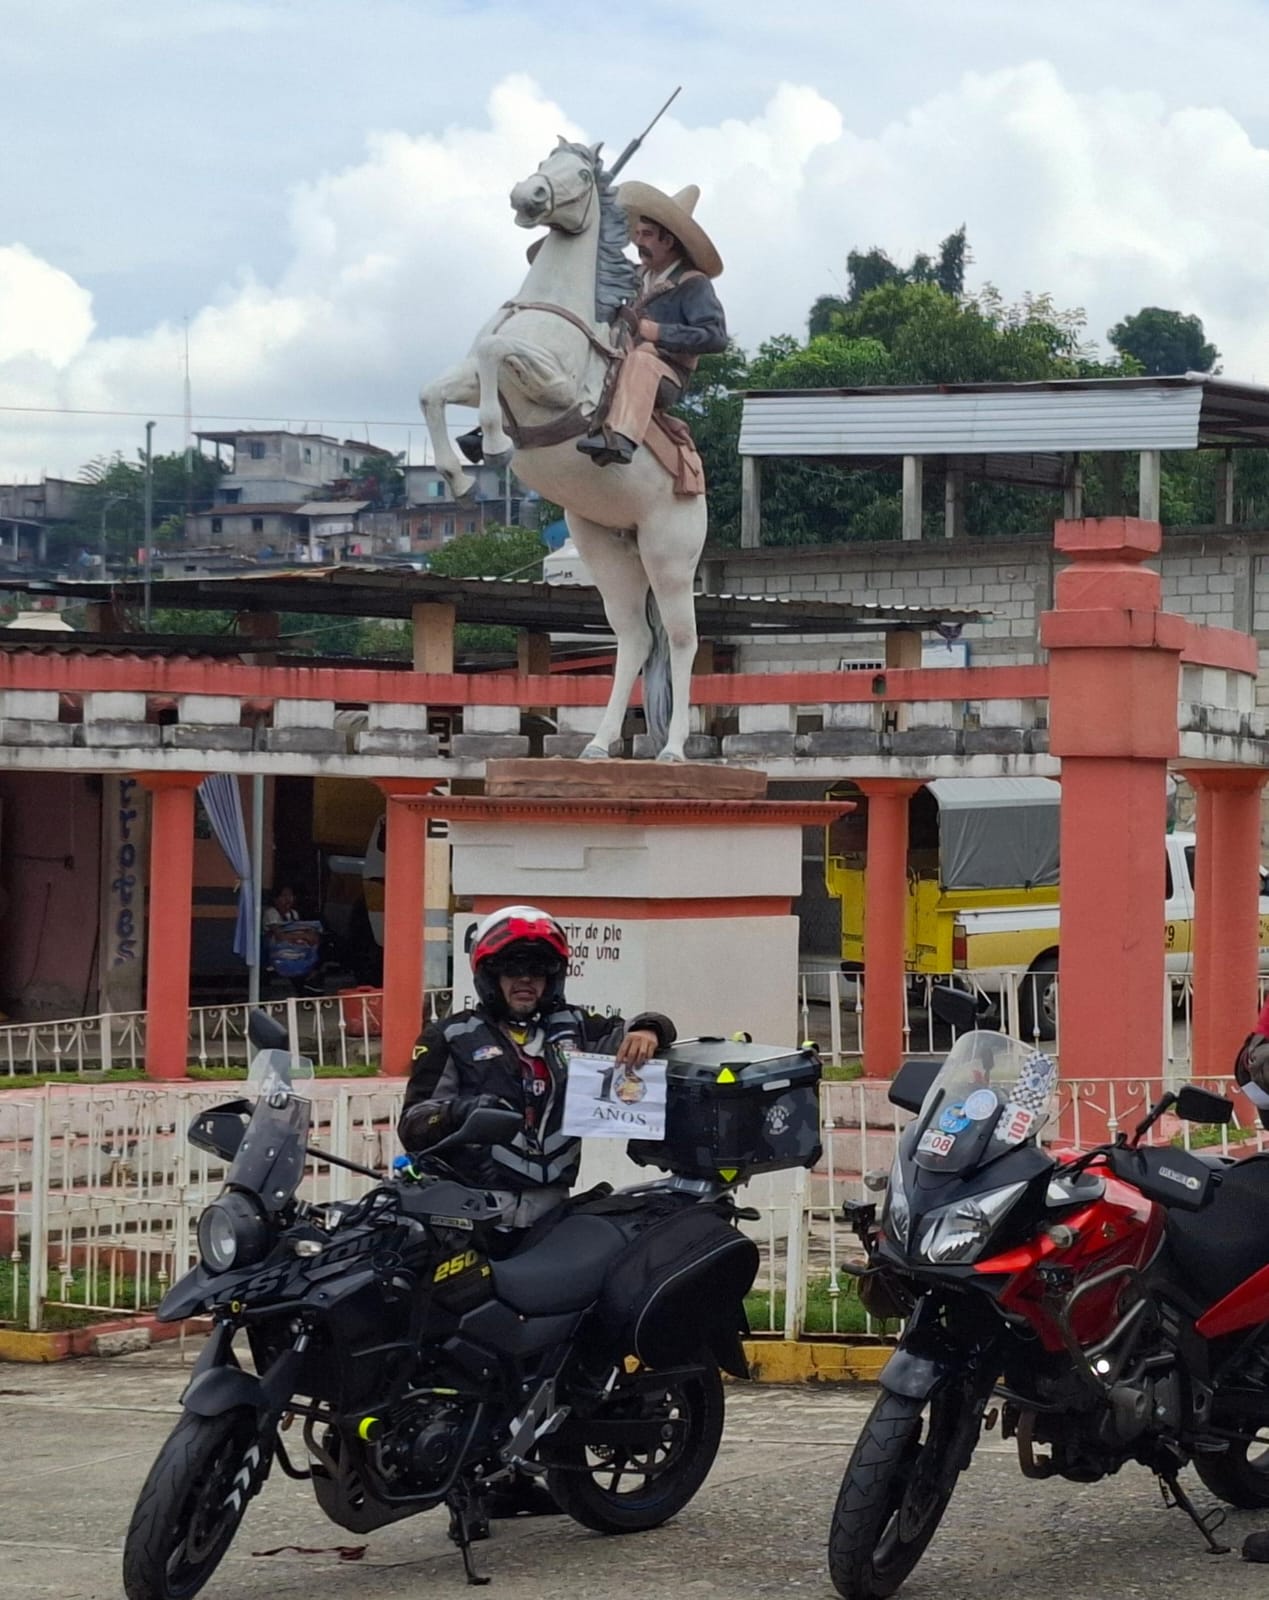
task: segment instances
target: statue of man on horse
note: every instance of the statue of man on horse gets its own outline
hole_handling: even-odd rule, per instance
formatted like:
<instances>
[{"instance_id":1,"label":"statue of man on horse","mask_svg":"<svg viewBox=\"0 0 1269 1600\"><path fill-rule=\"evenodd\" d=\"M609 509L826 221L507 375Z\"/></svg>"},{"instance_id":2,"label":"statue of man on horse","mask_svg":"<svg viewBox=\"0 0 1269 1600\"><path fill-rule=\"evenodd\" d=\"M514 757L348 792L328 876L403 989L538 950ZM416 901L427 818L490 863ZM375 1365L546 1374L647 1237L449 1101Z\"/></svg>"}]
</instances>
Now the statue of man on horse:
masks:
<instances>
[{"instance_id":1,"label":"statue of man on horse","mask_svg":"<svg viewBox=\"0 0 1269 1600\"><path fill-rule=\"evenodd\" d=\"M445 425L448 403L477 407L480 439L466 436L459 445L491 465L511 465L522 482L563 507L570 533L600 592L618 646L611 696L583 758L608 757L619 744L628 699L642 669L646 721L664 762L685 760L691 673L697 645L692 582L708 529L703 474L686 426L663 412L681 396L700 355L726 347L725 321L711 282L723 269L718 252L693 215L699 192L691 187L672 197L641 183L615 187L601 160L600 149L561 139L552 154L510 192L517 225L549 230L530 252L530 269L520 289L482 328L465 359L422 390L420 398L439 468L457 499L474 487ZM625 255L633 234L640 256L640 270Z\"/></svg>"}]
</instances>

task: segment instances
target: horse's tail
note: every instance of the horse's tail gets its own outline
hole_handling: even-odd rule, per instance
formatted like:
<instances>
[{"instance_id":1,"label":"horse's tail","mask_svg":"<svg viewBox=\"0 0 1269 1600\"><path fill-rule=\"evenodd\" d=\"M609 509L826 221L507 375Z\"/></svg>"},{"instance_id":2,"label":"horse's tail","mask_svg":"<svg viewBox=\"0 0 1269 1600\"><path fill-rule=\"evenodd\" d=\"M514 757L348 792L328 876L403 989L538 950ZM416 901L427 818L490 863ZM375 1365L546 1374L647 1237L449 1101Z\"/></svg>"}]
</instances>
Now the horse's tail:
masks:
<instances>
[{"instance_id":1,"label":"horse's tail","mask_svg":"<svg viewBox=\"0 0 1269 1600\"><path fill-rule=\"evenodd\" d=\"M663 748L667 740L673 705L673 694L670 666L669 641L653 593L649 591L646 604L646 617L653 634L652 645L643 665L643 702L647 730L657 748Z\"/></svg>"}]
</instances>

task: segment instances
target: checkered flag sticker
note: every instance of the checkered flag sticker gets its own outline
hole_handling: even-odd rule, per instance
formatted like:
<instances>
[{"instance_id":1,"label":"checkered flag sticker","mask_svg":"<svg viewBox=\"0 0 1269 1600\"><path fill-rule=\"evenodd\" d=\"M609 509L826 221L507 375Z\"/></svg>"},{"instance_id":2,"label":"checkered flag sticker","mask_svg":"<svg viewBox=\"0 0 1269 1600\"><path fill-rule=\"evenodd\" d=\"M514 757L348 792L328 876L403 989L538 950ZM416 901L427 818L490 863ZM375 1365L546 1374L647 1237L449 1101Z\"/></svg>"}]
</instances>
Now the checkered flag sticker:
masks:
<instances>
[{"instance_id":1,"label":"checkered flag sticker","mask_svg":"<svg viewBox=\"0 0 1269 1600\"><path fill-rule=\"evenodd\" d=\"M1057 1065L1054 1059L1047 1054L1036 1052L1031 1055L1022 1070L1010 1096L1011 1103L1039 1117L1045 1113L1057 1081Z\"/></svg>"}]
</instances>

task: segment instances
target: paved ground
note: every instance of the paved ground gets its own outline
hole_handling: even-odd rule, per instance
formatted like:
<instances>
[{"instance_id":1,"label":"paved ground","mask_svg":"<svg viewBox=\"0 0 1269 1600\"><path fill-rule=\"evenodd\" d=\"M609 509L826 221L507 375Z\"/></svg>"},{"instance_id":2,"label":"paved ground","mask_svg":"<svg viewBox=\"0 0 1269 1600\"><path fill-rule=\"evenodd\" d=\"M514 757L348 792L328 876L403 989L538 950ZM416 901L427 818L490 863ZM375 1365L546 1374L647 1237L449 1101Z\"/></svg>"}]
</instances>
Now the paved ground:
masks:
<instances>
[{"instance_id":1,"label":"paved ground","mask_svg":"<svg viewBox=\"0 0 1269 1600\"><path fill-rule=\"evenodd\" d=\"M865 1390L729 1390L729 1425L722 1452L707 1486L677 1521L656 1532L623 1540L604 1540L561 1518L506 1525L477 1552L495 1600L657 1600L744 1600L793 1594L831 1599L823 1546L843 1463L872 1397ZM170 1423L182 1380L180 1351L170 1346L139 1356L38 1367L0 1364L0 1595L5 1600L119 1600L119 1546L135 1494ZM992 1439L982 1448L925 1560L902 1593L911 1600L1028 1600L1053 1593L1067 1600L1122 1600L1166 1590L1169 1600L1218 1594L1225 1600L1269 1596L1269 1570L1209 1555L1180 1513L1163 1511L1153 1480L1138 1469L1094 1487L1029 1483L1019 1476L1010 1448ZM362 1562L340 1562L334 1554L260 1556L280 1544L322 1547L363 1542L324 1521L302 1485L275 1476L249 1513L235 1547L205 1593L214 1600L414 1600L424 1592L455 1600L469 1593L438 1512L371 1534ZM1234 1513L1226 1530L1233 1544L1269 1518Z\"/></svg>"}]
</instances>

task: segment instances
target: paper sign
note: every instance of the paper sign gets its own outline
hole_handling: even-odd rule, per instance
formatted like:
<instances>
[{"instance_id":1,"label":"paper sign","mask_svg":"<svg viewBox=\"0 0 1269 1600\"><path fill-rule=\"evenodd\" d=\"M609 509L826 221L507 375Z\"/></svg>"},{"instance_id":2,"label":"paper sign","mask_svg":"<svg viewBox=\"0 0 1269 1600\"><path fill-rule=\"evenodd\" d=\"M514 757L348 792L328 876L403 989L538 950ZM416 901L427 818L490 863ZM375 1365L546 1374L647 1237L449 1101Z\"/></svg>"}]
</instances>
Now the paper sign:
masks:
<instances>
[{"instance_id":1,"label":"paper sign","mask_svg":"<svg viewBox=\"0 0 1269 1600\"><path fill-rule=\"evenodd\" d=\"M613 1139L663 1139L666 1133L666 1063L652 1060L636 1071L617 1064L615 1057L576 1053L568 1058L562 1132L568 1136Z\"/></svg>"}]
</instances>

